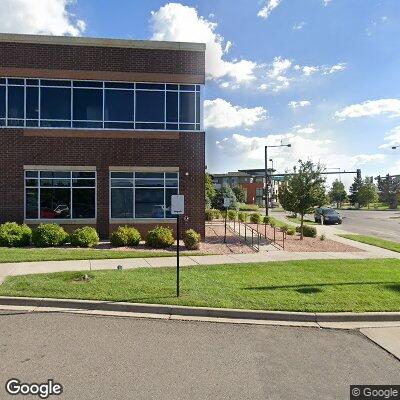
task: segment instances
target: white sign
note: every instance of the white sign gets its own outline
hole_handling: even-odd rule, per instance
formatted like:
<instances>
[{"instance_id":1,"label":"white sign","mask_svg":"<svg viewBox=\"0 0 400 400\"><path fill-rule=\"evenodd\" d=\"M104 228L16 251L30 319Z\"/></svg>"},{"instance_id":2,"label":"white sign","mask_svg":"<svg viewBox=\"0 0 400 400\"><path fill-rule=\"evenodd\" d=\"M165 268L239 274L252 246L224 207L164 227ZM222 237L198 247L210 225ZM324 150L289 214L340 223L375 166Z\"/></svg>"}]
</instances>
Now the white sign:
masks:
<instances>
[{"instance_id":1,"label":"white sign","mask_svg":"<svg viewBox=\"0 0 400 400\"><path fill-rule=\"evenodd\" d=\"M225 208L229 208L229 207L231 203L231 202L230 198L224 198L224 206Z\"/></svg>"},{"instance_id":2,"label":"white sign","mask_svg":"<svg viewBox=\"0 0 400 400\"><path fill-rule=\"evenodd\" d=\"M174 215L183 215L184 213L184 195L172 195L171 198L171 214Z\"/></svg>"}]
</instances>

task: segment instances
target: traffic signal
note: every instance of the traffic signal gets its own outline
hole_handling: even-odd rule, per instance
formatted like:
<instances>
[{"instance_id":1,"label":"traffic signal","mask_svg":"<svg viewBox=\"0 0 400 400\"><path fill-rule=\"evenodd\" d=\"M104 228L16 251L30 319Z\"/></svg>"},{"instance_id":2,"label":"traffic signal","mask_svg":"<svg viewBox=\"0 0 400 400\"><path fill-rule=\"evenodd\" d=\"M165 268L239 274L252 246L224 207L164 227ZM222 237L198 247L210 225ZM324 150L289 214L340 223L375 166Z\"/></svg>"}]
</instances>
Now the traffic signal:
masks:
<instances>
[{"instance_id":1,"label":"traffic signal","mask_svg":"<svg viewBox=\"0 0 400 400\"><path fill-rule=\"evenodd\" d=\"M357 169L357 179L361 179L361 169Z\"/></svg>"}]
</instances>

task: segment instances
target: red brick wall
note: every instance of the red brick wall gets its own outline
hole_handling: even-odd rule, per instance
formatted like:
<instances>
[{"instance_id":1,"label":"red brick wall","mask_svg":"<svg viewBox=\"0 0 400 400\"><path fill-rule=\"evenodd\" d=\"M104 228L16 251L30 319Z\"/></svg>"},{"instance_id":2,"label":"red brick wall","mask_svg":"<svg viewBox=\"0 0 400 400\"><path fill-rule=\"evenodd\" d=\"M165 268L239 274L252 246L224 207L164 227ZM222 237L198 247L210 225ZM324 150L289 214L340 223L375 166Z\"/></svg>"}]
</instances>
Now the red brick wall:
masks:
<instances>
[{"instance_id":1,"label":"red brick wall","mask_svg":"<svg viewBox=\"0 0 400 400\"><path fill-rule=\"evenodd\" d=\"M107 237L109 232L109 166L113 166L172 167L180 167L180 192L185 195L186 211L187 220L183 222L183 229L193 228L204 236L204 211L205 207L204 192L205 151L204 132L179 133L179 139L108 138L34 137L27 137L23 135L24 129L0 129L0 147L1 151L0 164L0 223L8 220L22 222L24 206L24 165L77 166L97 166L97 227L102 237Z\"/></svg>"},{"instance_id":2,"label":"red brick wall","mask_svg":"<svg viewBox=\"0 0 400 400\"><path fill-rule=\"evenodd\" d=\"M256 182L258 183L241 183L240 185L242 188L247 190L247 196L246 203L249 204L255 204L256 202L256 189L259 188L263 188L264 184L260 182Z\"/></svg>"}]
</instances>

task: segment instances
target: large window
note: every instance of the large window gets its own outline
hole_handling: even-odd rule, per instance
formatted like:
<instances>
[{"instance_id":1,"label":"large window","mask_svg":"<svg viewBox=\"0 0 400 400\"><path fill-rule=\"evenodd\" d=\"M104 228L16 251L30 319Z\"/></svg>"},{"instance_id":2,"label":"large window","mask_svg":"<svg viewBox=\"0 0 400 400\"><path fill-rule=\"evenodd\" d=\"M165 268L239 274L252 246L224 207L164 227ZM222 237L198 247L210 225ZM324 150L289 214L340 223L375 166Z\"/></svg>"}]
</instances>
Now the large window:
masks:
<instances>
[{"instance_id":1,"label":"large window","mask_svg":"<svg viewBox=\"0 0 400 400\"><path fill-rule=\"evenodd\" d=\"M197 131L201 129L201 85L115 82L9 78L0 78L0 126L21 127L107 129L166 130Z\"/></svg>"},{"instance_id":2,"label":"large window","mask_svg":"<svg viewBox=\"0 0 400 400\"><path fill-rule=\"evenodd\" d=\"M110 188L111 218L119 219L142 218L172 218L170 211L172 195L178 194L179 190L179 177L177 172L110 172Z\"/></svg>"},{"instance_id":3,"label":"large window","mask_svg":"<svg viewBox=\"0 0 400 400\"><path fill-rule=\"evenodd\" d=\"M25 173L25 219L92 219L96 218L96 173L83 171L37 171L27 170Z\"/></svg>"}]
</instances>

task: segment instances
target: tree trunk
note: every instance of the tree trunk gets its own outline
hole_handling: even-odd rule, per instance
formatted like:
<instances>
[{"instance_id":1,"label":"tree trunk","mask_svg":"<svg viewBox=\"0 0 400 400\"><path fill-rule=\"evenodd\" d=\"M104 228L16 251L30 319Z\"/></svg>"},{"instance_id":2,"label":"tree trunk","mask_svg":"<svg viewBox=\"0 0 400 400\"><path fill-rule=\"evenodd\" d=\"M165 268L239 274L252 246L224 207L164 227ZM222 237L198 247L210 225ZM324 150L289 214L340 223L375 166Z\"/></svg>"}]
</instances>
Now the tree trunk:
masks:
<instances>
[{"instance_id":1,"label":"tree trunk","mask_svg":"<svg viewBox=\"0 0 400 400\"><path fill-rule=\"evenodd\" d=\"M304 218L304 214L301 214L301 218L300 233L300 240L303 240L303 228Z\"/></svg>"}]
</instances>

